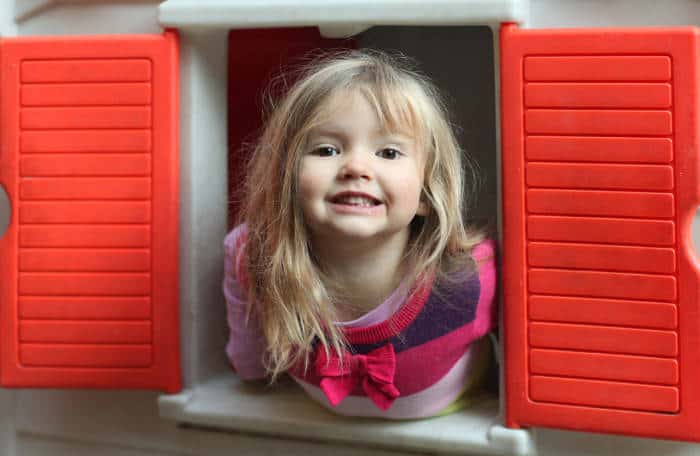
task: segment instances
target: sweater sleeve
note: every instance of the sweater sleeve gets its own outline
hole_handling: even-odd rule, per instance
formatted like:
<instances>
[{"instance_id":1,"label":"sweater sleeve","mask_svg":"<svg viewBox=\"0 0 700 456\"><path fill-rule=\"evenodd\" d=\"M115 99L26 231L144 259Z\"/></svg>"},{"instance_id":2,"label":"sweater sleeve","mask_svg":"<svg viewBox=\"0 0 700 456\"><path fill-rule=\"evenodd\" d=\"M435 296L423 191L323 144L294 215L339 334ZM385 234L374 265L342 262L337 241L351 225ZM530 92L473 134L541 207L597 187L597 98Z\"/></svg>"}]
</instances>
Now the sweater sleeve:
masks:
<instances>
[{"instance_id":1,"label":"sweater sleeve","mask_svg":"<svg viewBox=\"0 0 700 456\"><path fill-rule=\"evenodd\" d=\"M264 337L258 321L253 312L246 322L247 293L245 288L239 279L239 274L242 258L243 247L247 233L245 225L238 225L224 238L224 268L223 291L226 300L229 337L226 347L227 357L238 374L243 380L261 379L267 375L262 361L264 353Z\"/></svg>"}]
</instances>

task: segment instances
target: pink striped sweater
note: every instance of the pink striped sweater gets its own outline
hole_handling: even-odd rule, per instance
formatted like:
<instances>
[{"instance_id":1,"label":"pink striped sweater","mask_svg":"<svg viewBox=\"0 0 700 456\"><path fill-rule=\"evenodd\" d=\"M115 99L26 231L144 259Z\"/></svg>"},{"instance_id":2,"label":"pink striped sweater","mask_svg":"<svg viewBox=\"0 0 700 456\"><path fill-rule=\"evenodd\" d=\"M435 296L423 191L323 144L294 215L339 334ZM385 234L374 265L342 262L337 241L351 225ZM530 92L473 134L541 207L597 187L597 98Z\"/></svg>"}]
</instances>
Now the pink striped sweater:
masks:
<instances>
[{"instance_id":1,"label":"pink striped sweater","mask_svg":"<svg viewBox=\"0 0 700 456\"><path fill-rule=\"evenodd\" d=\"M328 359L322 350L317 350L309 370L293 369L290 374L312 398L337 413L354 416L373 416L398 419L426 417L442 413L461 396L474 377L484 344L474 343L491 330L495 320L495 270L493 242L485 241L474 248L473 255L478 265L478 273L462 273L447 284L424 283L408 298L398 290L374 311L350 324L341 324L351 348L340 363L333 355ZM224 286L227 306L230 335L226 350L229 359L240 376L245 379L263 378L266 374L262 364L264 343L255 315L245 324L245 291L236 280L236 265L240 266L240 248L245 228L239 225L226 238L224 244L226 256ZM384 317L377 322L377 314Z\"/></svg>"}]
</instances>

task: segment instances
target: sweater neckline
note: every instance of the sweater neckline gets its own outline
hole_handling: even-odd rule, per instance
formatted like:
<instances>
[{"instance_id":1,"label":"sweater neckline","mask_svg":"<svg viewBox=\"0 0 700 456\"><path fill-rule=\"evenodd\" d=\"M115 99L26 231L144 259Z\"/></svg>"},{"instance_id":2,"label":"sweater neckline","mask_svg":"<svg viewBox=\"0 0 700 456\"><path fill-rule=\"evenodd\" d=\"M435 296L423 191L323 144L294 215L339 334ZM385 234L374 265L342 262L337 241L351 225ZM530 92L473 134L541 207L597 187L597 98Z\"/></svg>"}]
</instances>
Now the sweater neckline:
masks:
<instances>
[{"instance_id":1,"label":"sweater neckline","mask_svg":"<svg viewBox=\"0 0 700 456\"><path fill-rule=\"evenodd\" d=\"M427 280L420 280L419 288L410 290L408 297L409 300L396 312L389 318L379 323L365 327L355 327L343 328L343 331L348 341L352 344L372 344L392 337L404 330L416 317L421 311L428 299L432 286L432 279Z\"/></svg>"}]
</instances>

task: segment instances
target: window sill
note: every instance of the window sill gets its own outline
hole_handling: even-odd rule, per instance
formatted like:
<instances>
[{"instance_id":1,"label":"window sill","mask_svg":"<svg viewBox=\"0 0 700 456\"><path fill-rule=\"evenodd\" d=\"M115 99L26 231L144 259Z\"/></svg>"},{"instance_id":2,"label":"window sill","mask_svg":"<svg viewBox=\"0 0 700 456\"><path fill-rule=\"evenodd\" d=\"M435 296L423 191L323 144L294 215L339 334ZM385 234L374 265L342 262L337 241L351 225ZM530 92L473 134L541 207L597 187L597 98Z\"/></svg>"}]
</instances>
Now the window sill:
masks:
<instances>
[{"instance_id":1,"label":"window sill","mask_svg":"<svg viewBox=\"0 0 700 456\"><path fill-rule=\"evenodd\" d=\"M270 388L263 385L245 383L228 373L176 395L164 395L159 398L159 409L161 417L189 424L272 436L333 443L361 442L365 445L388 449L450 454L471 454L530 455L535 453L529 431L508 429L499 424L498 399L481 399L467 410L442 417L421 420L396 422L372 419L354 419L335 415L308 399L292 381Z\"/></svg>"}]
</instances>

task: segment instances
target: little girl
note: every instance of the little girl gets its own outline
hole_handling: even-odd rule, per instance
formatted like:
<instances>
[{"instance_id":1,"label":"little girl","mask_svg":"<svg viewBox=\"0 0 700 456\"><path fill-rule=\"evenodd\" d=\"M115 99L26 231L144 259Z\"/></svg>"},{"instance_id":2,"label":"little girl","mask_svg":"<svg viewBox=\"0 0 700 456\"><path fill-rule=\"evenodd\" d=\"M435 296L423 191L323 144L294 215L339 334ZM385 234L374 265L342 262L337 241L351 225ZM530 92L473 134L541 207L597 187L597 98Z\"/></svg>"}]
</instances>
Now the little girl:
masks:
<instances>
[{"instance_id":1,"label":"little girl","mask_svg":"<svg viewBox=\"0 0 700 456\"><path fill-rule=\"evenodd\" d=\"M272 110L249 166L241 223L225 237L225 289L230 337L225 351L238 374L243 380L274 378L286 372L314 399L343 415L415 418L442 414L459 408L482 381L490 355L488 341L480 340L493 326L495 273L492 243L464 225L462 211L465 184L462 155L436 88L428 79L410 68L404 58L396 58L377 51L349 51L311 63Z\"/></svg>"}]
</instances>

